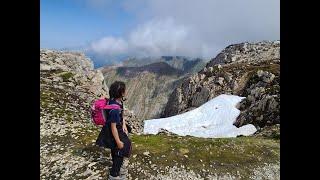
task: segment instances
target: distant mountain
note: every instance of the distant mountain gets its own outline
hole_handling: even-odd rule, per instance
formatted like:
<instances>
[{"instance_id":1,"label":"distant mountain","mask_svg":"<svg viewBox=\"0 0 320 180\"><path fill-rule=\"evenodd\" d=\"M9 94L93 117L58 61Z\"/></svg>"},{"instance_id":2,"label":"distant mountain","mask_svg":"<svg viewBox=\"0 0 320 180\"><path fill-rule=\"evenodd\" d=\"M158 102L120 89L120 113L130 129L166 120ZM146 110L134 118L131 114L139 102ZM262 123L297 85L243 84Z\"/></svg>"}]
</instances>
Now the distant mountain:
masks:
<instances>
[{"instance_id":1,"label":"distant mountain","mask_svg":"<svg viewBox=\"0 0 320 180\"><path fill-rule=\"evenodd\" d=\"M164 62L154 62L156 63L148 64L143 66L135 67L125 67L125 66L117 68L117 72L120 76L131 77L137 76L138 74L143 72L145 71L156 74L159 76L166 75L170 76L171 75L176 75L178 76L183 74L183 71L179 69L174 68L166 63Z\"/></svg>"},{"instance_id":2,"label":"distant mountain","mask_svg":"<svg viewBox=\"0 0 320 180\"><path fill-rule=\"evenodd\" d=\"M160 57L155 57L135 58L130 58L122 62L123 66L130 67L135 67L142 66L150 64L157 62L162 62L166 63L172 67L180 70L184 71L184 73L190 72L191 69L195 72L202 69L200 67L204 66L205 62L206 63L204 59L198 58L189 58L181 56L162 56Z\"/></svg>"},{"instance_id":3,"label":"distant mountain","mask_svg":"<svg viewBox=\"0 0 320 180\"><path fill-rule=\"evenodd\" d=\"M190 59L178 56L163 56L159 58L143 58L141 59L133 58L123 61L122 65L110 66L99 68L104 75L107 86L110 86L112 82L119 80L124 81L127 86L127 99L126 103L129 109L131 109L136 114L137 118L143 119L147 119L160 117L169 96L173 90L184 78L201 69L205 66L205 61L201 59Z\"/></svg>"}]
</instances>

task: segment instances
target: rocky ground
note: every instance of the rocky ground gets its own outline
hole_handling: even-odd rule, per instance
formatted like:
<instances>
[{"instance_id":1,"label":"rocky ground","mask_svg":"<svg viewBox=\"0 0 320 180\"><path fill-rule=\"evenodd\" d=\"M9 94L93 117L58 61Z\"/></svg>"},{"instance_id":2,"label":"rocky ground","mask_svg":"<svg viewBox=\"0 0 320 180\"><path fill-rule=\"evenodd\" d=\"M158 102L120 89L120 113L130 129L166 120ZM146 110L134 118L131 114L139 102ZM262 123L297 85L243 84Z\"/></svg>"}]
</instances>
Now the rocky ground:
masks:
<instances>
[{"instance_id":1,"label":"rocky ground","mask_svg":"<svg viewBox=\"0 0 320 180\"><path fill-rule=\"evenodd\" d=\"M247 137L224 139L208 139L189 137L180 137L173 135L168 136L166 135L130 135L133 142L133 154L129 161L128 168L129 174L128 179L239 179L279 179L279 173L280 149L278 140L261 138ZM110 152L108 149L99 148L93 144L99 132L99 128L95 127L89 122L89 118L84 113L82 118L77 117L69 118L59 118L60 111L55 111L49 112L44 109L41 119L41 179L106 179L107 175L107 168L111 165ZM43 100L47 99L48 106L58 110L57 102L52 101L57 94L50 94L51 96L42 96ZM69 104L70 110L73 106ZM78 110L73 114L77 114Z\"/></svg>"},{"instance_id":2,"label":"rocky ground","mask_svg":"<svg viewBox=\"0 0 320 180\"><path fill-rule=\"evenodd\" d=\"M98 135L100 128L93 125L90 121L89 107L91 102L98 94L107 90L101 77L101 72L94 70L90 61L80 54L53 52L55 51L40 50L40 57L41 70L40 103L40 179L107 179L108 168L111 164L110 150L97 147L94 143ZM133 153L128 162L128 168L129 172L128 179L229 179L279 179L280 173L280 145L278 137L270 138L270 136L229 138L225 139L209 139L190 137L180 137L164 131L158 135L144 135L130 134L133 144ZM126 120L133 125L135 132L141 131L141 123L135 117L133 113L127 110Z\"/></svg>"}]
</instances>

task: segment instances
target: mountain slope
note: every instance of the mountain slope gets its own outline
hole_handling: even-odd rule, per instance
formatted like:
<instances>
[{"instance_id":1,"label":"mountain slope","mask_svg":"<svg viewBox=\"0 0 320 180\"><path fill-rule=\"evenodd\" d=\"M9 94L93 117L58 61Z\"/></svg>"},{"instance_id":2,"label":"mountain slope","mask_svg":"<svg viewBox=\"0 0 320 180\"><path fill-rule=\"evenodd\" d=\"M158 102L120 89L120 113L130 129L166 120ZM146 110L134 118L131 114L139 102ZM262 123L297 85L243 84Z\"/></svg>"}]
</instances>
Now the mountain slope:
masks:
<instances>
[{"instance_id":1,"label":"mountain slope","mask_svg":"<svg viewBox=\"0 0 320 180\"><path fill-rule=\"evenodd\" d=\"M139 59L137 61L131 60L126 64L129 66L111 67L100 68L104 75L106 84L110 86L112 82L117 80L124 81L127 86L127 99L126 104L136 115L140 120L160 117L166 103L169 95L180 82L196 70L203 67L204 65L203 61L199 59L193 60L170 58L167 57L167 60L165 59L158 61L158 59L153 59L151 64L143 61L142 66L137 65L143 60ZM181 69L175 68L173 61L177 61L182 62Z\"/></svg>"}]
</instances>

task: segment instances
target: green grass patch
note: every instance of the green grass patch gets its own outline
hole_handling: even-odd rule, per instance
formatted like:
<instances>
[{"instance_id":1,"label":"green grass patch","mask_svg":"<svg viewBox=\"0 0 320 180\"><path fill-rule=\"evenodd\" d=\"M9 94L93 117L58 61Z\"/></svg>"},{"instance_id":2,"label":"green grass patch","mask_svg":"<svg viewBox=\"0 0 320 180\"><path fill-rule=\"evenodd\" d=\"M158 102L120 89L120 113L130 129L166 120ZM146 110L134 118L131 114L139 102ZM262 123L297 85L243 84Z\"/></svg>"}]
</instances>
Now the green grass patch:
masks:
<instances>
[{"instance_id":1,"label":"green grass patch","mask_svg":"<svg viewBox=\"0 0 320 180\"><path fill-rule=\"evenodd\" d=\"M209 139L211 138L181 137L158 135L148 135L136 136L132 136L133 146L133 154L137 154L139 161L147 162L150 160L159 167L163 167L177 165L186 165L192 170L201 174L201 169L210 169L219 174L229 173L234 174L238 171L242 174L249 176L253 168L263 164L264 163L274 163L280 161L280 148L279 141L271 139L251 137L225 138ZM147 151L150 152L150 158L146 158L142 153Z\"/></svg>"},{"instance_id":2,"label":"green grass patch","mask_svg":"<svg viewBox=\"0 0 320 180\"><path fill-rule=\"evenodd\" d=\"M62 72L64 73L60 73L59 75L63 80L63 81L67 82L65 81L70 81L68 80L74 76L75 75L71 72Z\"/></svg>"}]
</instances>

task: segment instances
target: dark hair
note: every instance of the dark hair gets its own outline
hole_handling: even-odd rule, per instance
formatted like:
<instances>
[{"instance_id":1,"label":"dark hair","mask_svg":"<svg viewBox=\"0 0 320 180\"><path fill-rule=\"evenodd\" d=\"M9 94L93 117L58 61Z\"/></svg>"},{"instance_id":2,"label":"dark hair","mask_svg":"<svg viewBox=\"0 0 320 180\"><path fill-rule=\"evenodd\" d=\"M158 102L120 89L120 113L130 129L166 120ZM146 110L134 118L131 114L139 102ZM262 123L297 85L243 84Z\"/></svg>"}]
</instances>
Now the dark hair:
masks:
<instances>
[{"instance_id":1,"label":"dark hair","mask_svg":"<svg viewBox=\"0 0 320 180\"><path fill-rule=\"evenodd\" d=\"M109 89L109 93L110 99L115 98L113 99L122 98L123 96L124 91L125 93L126 86L125 88L125 83L121 81L114 81L116 82L112 83Z\"/></svg>"}]
</instances>

